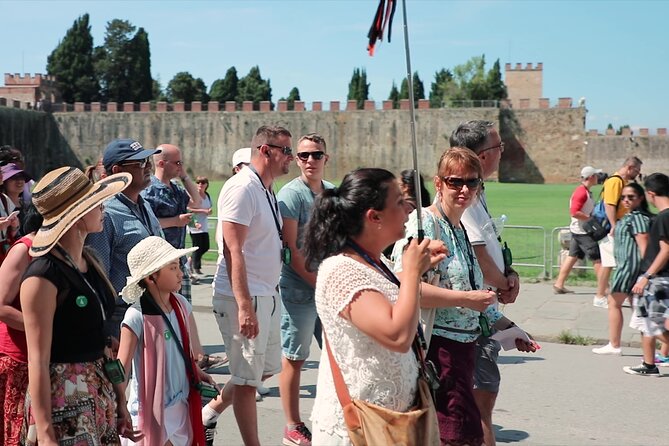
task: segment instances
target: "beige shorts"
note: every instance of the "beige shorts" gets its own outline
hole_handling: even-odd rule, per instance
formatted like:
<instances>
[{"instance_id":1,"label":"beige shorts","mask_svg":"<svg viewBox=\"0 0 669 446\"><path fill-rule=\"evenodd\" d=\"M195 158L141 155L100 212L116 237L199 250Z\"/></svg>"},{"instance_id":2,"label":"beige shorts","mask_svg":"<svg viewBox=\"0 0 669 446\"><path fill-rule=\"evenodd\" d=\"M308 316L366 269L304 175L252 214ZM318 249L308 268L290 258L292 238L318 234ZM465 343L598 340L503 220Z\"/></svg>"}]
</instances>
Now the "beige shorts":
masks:
<instances>
[{"instance_id":1,"label":"beige shorts","mask_svg":"<svg viewBox=\"0 0 669 446\"><path fill-rule=\"evenodd\" d=\"M234 297L214 293L213 308L220 331L224 340L231 376L230 382L235 385L243 385L257 387L262 382L262 377L278 374L281 370L281 341L280 337L281 301L277 295L265 296L252 296L252 302L255 309L259 327L259 335L254 339L249 339L239 333L238 306Z\"/></svg>"},{"instance_id":2,"label":"beige shorts","mask_svg":"<svg viewBox=\"0 0 669 446\"><path fill-rule=\"evenodd\" d=\"M601 265L603 267L610 267L612 268L616 266L614 255L614 239L609 235L599 242Z\"/></svg>"}]
</instances>

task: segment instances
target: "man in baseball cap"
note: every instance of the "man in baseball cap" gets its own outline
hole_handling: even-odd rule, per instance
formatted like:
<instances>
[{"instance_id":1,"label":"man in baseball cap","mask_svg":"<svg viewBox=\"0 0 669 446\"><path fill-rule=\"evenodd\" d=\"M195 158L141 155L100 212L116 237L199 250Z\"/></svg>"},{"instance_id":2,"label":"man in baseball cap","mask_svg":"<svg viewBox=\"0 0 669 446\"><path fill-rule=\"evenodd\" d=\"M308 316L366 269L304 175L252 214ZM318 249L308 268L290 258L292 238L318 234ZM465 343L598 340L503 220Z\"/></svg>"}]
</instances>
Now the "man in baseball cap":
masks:
<instances>
[{"instance_id":1,"label":"man in baseball cap","mask_svg":"<svg viewBox=\"0 0 669 446\"><path fill-rule=\"evenodd\" d=\"M245 148L241 148L237 150L233 153L232 162L233 170L233 175L239 172L243 166L250 164L251 158L251 150L250 146Z\"/></svg>"},{"instance_id":2,"label":"man in baseball cap","mask_svg":"<svg viewBox=\"0 0 669 446\"><path fill-rule=\"evenodd\" d=\"M124 172L130 173L132 177L131 183L123 192L119 193L105 203L103 227L103 231L91 234L87 237L86 244L95 250L117 294L126 284L126 277L130 275L126 257L130 249L149 236L165 237L159 222L148 202L139 195L150 184L152 171L152 155L161 152L155 149L145 149L138 141L131 139L115 139L108 144L103 153L102 162L107 175ZM128 306L120 297L116 303L116 309L109 323L108 332L118 338L120 331L120 325Z\"/></svg>"},{"instance_id":3,"label":"man in baseball cap","mask_svg":"<svg viewBox=\"0 0 669 446\"><path fill-rule=\"evenodd\" d=\"M582 168L580 176L582 180L590 177L593 175L597 174L602 173L602 169L597 169L591 166L586 166Z\"/></svg>"}]
</instances>

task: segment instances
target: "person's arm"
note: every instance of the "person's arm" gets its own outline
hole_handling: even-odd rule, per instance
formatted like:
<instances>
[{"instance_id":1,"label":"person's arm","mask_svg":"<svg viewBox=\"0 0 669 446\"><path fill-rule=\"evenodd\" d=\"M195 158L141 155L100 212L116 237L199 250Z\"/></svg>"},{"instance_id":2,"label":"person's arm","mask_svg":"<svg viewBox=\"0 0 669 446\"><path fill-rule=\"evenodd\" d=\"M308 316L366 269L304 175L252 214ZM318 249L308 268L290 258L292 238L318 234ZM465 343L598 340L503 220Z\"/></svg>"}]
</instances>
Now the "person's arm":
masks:
<instances>
[{"instance_id":1,"label":"person's arm","mask_svg":"<svg viewBox=\"0 0 669 446\"><path fill-rule=\"evenodd\" d=\"M488 253L485 244L477 244L472 246L483 274L484 283L495 287L500 290L504 290L508 289L508 281L506 276L500 271L492 258Z\"/></svg>"},{"instance_id":2,"label":"person's arm","mask_svg":"<svg viewBox=\"0 0 669 446\"><path fill-rule=\"evenodd\" d=\"M646 255L645 254L648 244L649 238L649 234L647 233L637 233L634 237L640 253L640 257L642 258Z\"/></svg>"},{"instance_id":3,"label":"person's arm","mask_svg":"<svg viewBox=\"0 0 669 446\"><path fill-rule=\"evenodd\" d=\"M185 213L170 217L158 218L161 228L165 229L172 227L182 227L186 226L190 222L192 217L192 213Z\"/></svg>"},{"instance_id":4,"label":"person's arm","mask_svg":"<svg viewBox=\"0 0 669 446\"><path fill-rule=\"evenodd\" d=\"M487 290L459 291L435 286L421 281L421 308L466 307L481 312L485 310L490 304L494 302L495 292ZM397 275L402 279L403 275L400 271Z\"/></svg>"},{"instance_id":5,"label":"person's arm","mask_svg":"<svg viewBox=\"0 0 669 446\"><path fill-rule=\"evenodd\" d=\"M664 268L669 260L669 241L665 240L659 240L659 252L645 273L639 277L632 290L633 294L642 294L649 281L648 276L654 276L656 273Z\"/></svg>"},{"instance_id":6,"label":"person's arm","mask_svg":"<svg viewBox=\"0 0 669 446\"><path fill-rule=\"evenodd\" d=\"M23 315L20 311L12 306L19 293L22 277L31 260L28 254L28 247L23 243L18 243L10 249L5 259L0 266L0 278L2 278L3 285L0 289L0 321L14 329L24 331L24 326Z\"/></svg>"},{"instance_id":7,"label":"person's arm","mask_svg":"<svg viewBox=\"0 0 669 446\"><path fill-rule=\"evenodd\" d=\"M256 314L253 308L250 292L248 286L248 281L244 255L242 249L246 238L248 234L248 227L237 223L223 221L223 236L225 244L229 253L229 275L233 294L238 306L238 314L239 330L242 335L250 339L254 338L258 335L259 331Z\"/></svg>"},{"instance_id":8,"label":"person's arm","mask_svg":"<svg viewBox=\"0 0 669 446\"><path fill-rule=\"evenodd\" d=\"M582 208L589 198L589 194L587 189L581 185L574 192L570 200L570 216L579 220L587 220L591 217L583 212L582 213Z\"/></svg>"},{"instance_id":9,"label":"person's arm","mask_svg":"<svg viewBox=\"0 0 669 446\"><path fill-rule=\"evenodd\" d=\"M616 223L616 218L617 208L615 205L611 205L607 203L605 203L605 210L607 218L611 226L610 230L609 235L613 237Z\"/></svg>"},{"instance_id":10,"label":"person's arm","mask_svg":"<svg viewBox=\"0 0 669 446\"><path fill-rule=\"evenodd\" d=\"M298 220L287 218L283 218L283 225L282 232L285 245L290 248L291 254L291 261L290 265L298 275L313 287L316 285L316 273L307 271L305 263L305 258L301 251L297 248L298 228Z\"/></svg>"},{"instance_id":11,"label":"person's arm","mask_svg":"<svg viewBox=\"0 0 669 446\"><path fill-rule=\"evenodd\" d=\"M31 396L31 408L37 431L37 439L40 446L57 444L51 416L51 387L49 371L53 321L57 303L57 290L54 284L48 280L38 277L29 277L22 283L20 291L22 309L23 313L28 351L29 392Z\"/></svg>"},{"instance_id":12,"label":"person's arm","mask_svg":"<svg viewBox=\"0 0 669 446\"><path fill-rule=\"evenodd\" d=\"M117 399L117 409L119 433L122 437L128 438L136 442L143 437L142 433L133 429L131 418L127 408L126 394L127 384L130 374L132 360L138 344L138 336L126 325L122 325L117 357L121 362L125 371L125 382L113 385L114 387Z\"/></svg>"},{"instance_id":13,"label":"person's arm","mask_svg":"<svg viewBox=\"0 0 669 446\"><path fill-rule=\"evenodd\" d=\"M528 342L523 339L517 338L516 341L516 347L519 351L524 352L534 352L538 349L536 343L532 342ZM493 325L495 329L502 331L516 326L516 324L505 316L500 317ZM533 337L529 333L525 332L532 341L533 341Z\"/></svg>"},{"instance_id":14,"label":"person's arm","mask_svg":"<svg viewBox=\"0 0 669 446\"><path fill-rule=\"evenodd\" d=\"M415 336L419 317L419 288L420 278L430 265L430 252L427 248L430 240L424 239L420 246L414 238L404 254L405 267L397 301L393 304L380 292L372 290L364 290L359 293L340 314L360 330L391 351L403 353L408 351ZM444 253L437 256L443 259Z\"/></svg>"},{"instance_id":15,"label":"person's arm","mask_svg":"<svg viewBox=\"0 0 669 446\"><path fill-rule=\"evenodd\" d=\"M201 206L201 198L198 191L198 188L195 182L194 183L187 173L186 175L180 178L183 185L189 197L189 201L188 206L198 208Z\"/></svg>"}]
</instances>

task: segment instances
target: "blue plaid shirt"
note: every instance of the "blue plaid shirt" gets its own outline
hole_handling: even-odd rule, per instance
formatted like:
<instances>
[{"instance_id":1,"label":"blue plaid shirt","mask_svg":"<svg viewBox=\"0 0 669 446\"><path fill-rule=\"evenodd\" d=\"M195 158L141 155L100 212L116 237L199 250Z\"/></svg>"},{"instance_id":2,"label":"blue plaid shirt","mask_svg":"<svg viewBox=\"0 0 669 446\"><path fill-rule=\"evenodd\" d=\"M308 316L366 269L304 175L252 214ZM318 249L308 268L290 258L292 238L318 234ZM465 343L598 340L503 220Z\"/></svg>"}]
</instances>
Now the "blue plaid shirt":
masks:
<instances>
[{"instance_id":1,"label":"blue plaid shirt","mask_svg":"<svg viewBox=\"0 0 669 446\"><path fill-rule=\"evenodd\" d=\"M152 235L164 237L160 224L149 204L140 196L136 204L120 192L104 204L104 219L102 232L89 234L85 244L95 250L116 292L120 292L127 282L127 278L130 274L127 262L127 256L132 247L145 238ZM122 300L118 297L117 304Z\"/></svg>"},{"instance_id":2,"label":"blue plaid shirt","mask_svg":"<svg viewBox=\"0 0 669 446\"><path fill-rule=\"evenodd\" d=\"M164 184L156 177L152 175L150 185L140 193L150 205L158 219L174 217L188 212L187 208L190 198L186 190L175 182L171 181L171 187ZM185 248L186 226L172 227L164 228L165 239L173 246L178 249Z\"/></svg>"}]
</instances>

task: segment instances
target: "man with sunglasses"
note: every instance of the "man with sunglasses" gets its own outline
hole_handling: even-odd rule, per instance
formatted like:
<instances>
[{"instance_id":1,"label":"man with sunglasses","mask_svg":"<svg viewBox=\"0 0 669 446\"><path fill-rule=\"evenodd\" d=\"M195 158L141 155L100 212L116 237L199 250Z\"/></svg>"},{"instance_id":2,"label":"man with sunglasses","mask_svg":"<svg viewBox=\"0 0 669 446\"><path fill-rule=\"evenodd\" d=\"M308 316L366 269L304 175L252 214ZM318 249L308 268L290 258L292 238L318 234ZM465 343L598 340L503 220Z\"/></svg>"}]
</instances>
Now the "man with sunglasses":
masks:
<instances>
[{"instance_id":1,"label":"man with sunglasses","mask_svg":"<svg viewBox=\"0 0 669 446\"><path fill-rule=\"evenodd\" d=\"M107 175L125 172L132 174L132 181L124 191L104 203L103 228L102 232L89 234L85 244L95 250L117 294L126 284L127 278L130 274L127 262L127 256L131 248L148 236L163 236L163 231L150 205L140 194L150 183L152 168L151 156L159 152L159 149L146 149L137 141L130 139L115 139L108 144L103 153L102 162ZM120 332L120 326L128 306L119 295L114 313L109 322L109 334L118 339Z\"/></svg>"},{"instance_id":2,"label":"man with sunglasses","mask_svg":"<svg viewBox=\"0 0 669 446\"><path fill-rule=\"evenodd\" d=\"M306 270L305 260L301 251L303 230L309 218L315 197L325 189L335 188L333 184L323 180L325 166L328 159L325 140L320 134L311 133L300 137L297 145L296 162L301 172L300 176L287 183L279 192L278 199L283 221L283 239L291 254L290 262L283 264L280 282L280 294L282 301L281 335L282 345L282 372L279 377L279 386L286 422L284 432L283 445L307 446L311 444L311 433L301 420L299 410L299 397L301 369L310 352L311 338L315 336L320 349L322 345L320 320L317 315L314 296L316 279L316 274Z\"/></svg>"},{"instance_id":3,"label":"man with sunglasses","mask_svg":"<svg viewBox=\"0 0 669 446\"><path fill-rule=\"evenodd\" d=\"M275 179L287 173L292 162L291 135L287 129L277 126L261 126L253 136L251 163L225 182L218 199L218 221L216 238L219 249L218 263L214 279L213 309L227 350L231 378L224 388L221 397L211 401L202 411L203 422L207 431L207 441L213 443L211 433L221 412L232 403L243 442L248 446L259 446L256 398L256 388L264 380L281 371L281 345L280 338L281 304L277 291L282 263L287 257L281 229L282 221L279 205L272 189Z\"/></svg>"},{"instance_id":4,"label":"man with sunglasses","mask_svg":"<svg viewBox=\"0 0 669 446\"><path fill-rule=\"evenodd\" d=\"M518 275L510 266L505 266L499 231L488 210L484 187L482 185L478 200L465 210L461 221L467 232L483 274L485 288L496 290L498 301L505 304L514 302L519 292L520 283ZM496 445L492 419L492 415L501 379L497 359L501 347L499 343L489 337L483 335L477 340L476 363L474 378L474 395L481 417L485 446L492 446ZM460 123L450 136L450 147L462 147L470 149L478 156L483 172L483 181L498 171L501 156L504 151L504 144L491 121L473 120ZM493 326L495 330L503 330L516 325L503 315ZM519 340L515 342L519 351L534 352L536 348L534 344ZM491 304L497 307L498 302Z\"/></svg>"}]
</instances>

